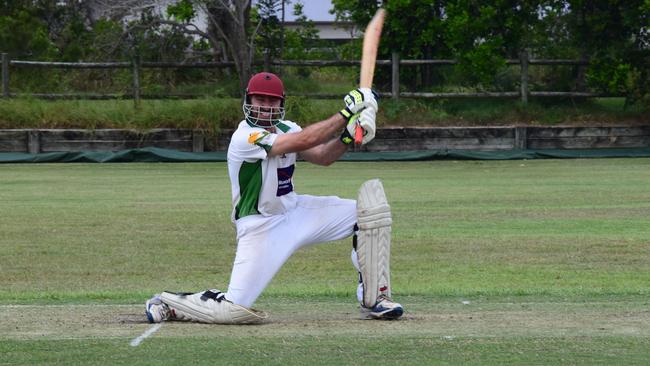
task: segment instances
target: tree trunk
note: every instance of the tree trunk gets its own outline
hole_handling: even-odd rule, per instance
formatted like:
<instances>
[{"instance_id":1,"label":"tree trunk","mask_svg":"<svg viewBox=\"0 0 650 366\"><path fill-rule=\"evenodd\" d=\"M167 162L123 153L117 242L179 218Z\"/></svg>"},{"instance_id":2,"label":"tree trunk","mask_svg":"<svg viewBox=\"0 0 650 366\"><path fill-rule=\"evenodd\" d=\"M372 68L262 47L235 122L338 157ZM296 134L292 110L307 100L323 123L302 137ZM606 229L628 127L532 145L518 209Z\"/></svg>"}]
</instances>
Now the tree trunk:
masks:
<instances>
[{"instance_id":1,"label":"tree trunk","mask_svg":"<svg viewBox=\"0 0 650 366\"><path fill-rule=\"evenodd\" d=\"M240 92L243 96L244 91L248 81L252 73L252 52L254 52L248 39L249 19L251 6L250 1L244 0L219 0L202 3L204 10L207 15L211 26L220 37L211 39L213 46L218 49L219 45L215 43L214 39L222 40L235 65L240 84Z\"/></svg>"}]
</instances>

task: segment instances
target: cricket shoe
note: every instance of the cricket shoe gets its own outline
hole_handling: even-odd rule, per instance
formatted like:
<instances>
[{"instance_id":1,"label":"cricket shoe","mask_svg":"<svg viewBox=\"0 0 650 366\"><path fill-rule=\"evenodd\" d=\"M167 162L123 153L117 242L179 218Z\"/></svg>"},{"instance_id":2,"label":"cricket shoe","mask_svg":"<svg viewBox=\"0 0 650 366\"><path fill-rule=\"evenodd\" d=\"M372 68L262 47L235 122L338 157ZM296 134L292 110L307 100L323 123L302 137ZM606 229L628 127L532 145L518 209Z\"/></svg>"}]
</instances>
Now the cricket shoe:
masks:
<instances>
[{"instance_id":1,"label":"cricket shoe","mask_svg":"<svg viewBox=\"0 0 650 366\"><path fill-rule=\"evenodd\" d=\"M361 306L361 319L367 319L392 320L400 318L403 314L404 310L401 304L394 302L388 297L384 295L380 295L377 300L376 304L372 307L368 308L364 306Z\"/></svg>"},{"instance_id":2,"label":"cricket shoe","mask_svg":"<svg viewBox=\"0 0 650 366\"><path fill-rule=\"evenodd\" d=\"M168 320L173 316L172 312L167 304L163 303L158 293L150 299L146 301L145 308L145 313L149 322L152 323L159 323L163 321Z\"/></svg>"}]
</instances>

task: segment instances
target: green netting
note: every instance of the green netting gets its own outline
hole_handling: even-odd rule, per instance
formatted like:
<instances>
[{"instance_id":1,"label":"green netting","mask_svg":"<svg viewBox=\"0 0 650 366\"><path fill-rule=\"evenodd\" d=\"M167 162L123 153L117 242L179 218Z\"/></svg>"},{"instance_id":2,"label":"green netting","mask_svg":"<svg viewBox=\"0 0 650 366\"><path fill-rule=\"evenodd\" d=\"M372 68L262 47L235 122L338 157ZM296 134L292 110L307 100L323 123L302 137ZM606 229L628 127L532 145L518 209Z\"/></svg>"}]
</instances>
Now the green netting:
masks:
<instances>
[{"instance_id":1,"label":"green netting","mask_svg":"<svg viewBox=\"0 0 650 366\"><path fill-rule=\"evenodd\" d=\"M503 160L559 158L613 158L636 157L650 157L650 147L643 148L611 149L578 149L562 150L558 149L528 150L481 151L461 150L439 150L404 152L351 152L344 154L340 161L413 161L436 160ZM226 161L226 152L184 152L159 148L149 147L147 148L123 150L115 152L105 151L79 152L56 152L32 154L26 153L0 153L0 163L56 163L79 162L105 163L112 162L221 162Z\"/></svg>"}]
</instances>

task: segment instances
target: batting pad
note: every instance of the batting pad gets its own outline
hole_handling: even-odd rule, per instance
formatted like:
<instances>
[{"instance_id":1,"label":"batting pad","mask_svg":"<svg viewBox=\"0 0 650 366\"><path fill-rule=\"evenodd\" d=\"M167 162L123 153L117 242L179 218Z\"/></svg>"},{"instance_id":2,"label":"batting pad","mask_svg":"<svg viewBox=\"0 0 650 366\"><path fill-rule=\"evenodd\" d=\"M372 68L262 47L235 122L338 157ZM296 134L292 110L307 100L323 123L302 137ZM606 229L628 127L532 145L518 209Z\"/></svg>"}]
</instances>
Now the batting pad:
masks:
<instances>
[{"instance_id":1,"label":"batting pad","mask_svg":"<svg viewBox=\"0 0 650 366\"><path fill-rule=\"evenodd\" d=\"M222 293L216 290L208 290L208 291L190 294L165 292L161 294L162 301L185 319L203 323L230 324L247 324L259 322L267 318L267 314L263 312L243 307L226 300Z\"/></svg>"},{"instance_id":2,"label":"batting pad","mask_svg":"<svg viewBox=\"0 0 650 366\"><path fill-rule=\"evenodd\" d=\"M375 305L379 295L391 296L389 263L390 259L391 226L392 222L390 207L387 202L382 183L377 179L364 182L359 191L357 203L357 223L359 230L357 237L357 253L363 285L363 305L369 308Z\"/></svg>"}]
</instances>

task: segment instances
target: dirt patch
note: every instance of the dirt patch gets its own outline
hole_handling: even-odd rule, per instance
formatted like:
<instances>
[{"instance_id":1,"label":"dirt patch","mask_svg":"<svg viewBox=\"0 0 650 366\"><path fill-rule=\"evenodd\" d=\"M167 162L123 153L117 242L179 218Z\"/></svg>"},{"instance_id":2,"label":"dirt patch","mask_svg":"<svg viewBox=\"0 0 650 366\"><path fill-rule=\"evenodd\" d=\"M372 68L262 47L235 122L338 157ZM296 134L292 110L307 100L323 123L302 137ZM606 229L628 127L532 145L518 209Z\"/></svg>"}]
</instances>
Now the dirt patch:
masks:
<instances>
[{"instance_id":1,"label":"dirt patch","mask_svg":"<svg viewBox=\"0 0 650 366\"><path fill-rule=\"evenodd\" d=\"M260 325L238 326L208 325L203 324L172 322L164 324L155 337L180 337L184 336L201 337L223 336L238 337L353 336L384 335L412 337L511 337L522 336L547 337L568 336L603 336L622 335L640 337L650 336L650 311L645 301L606 303L520 303L474 302L467 304L424 302L405 305L406 313L401 321L376 321L359 319L358 313L351 303L339 301L317 302L302 301L289 303L280 301L273 304L262 304L270 314L270 319ZM141 305L0 305L0 337L7 339L58 339L136 337L149 328Z\"/></svg>"}]
</instances>

